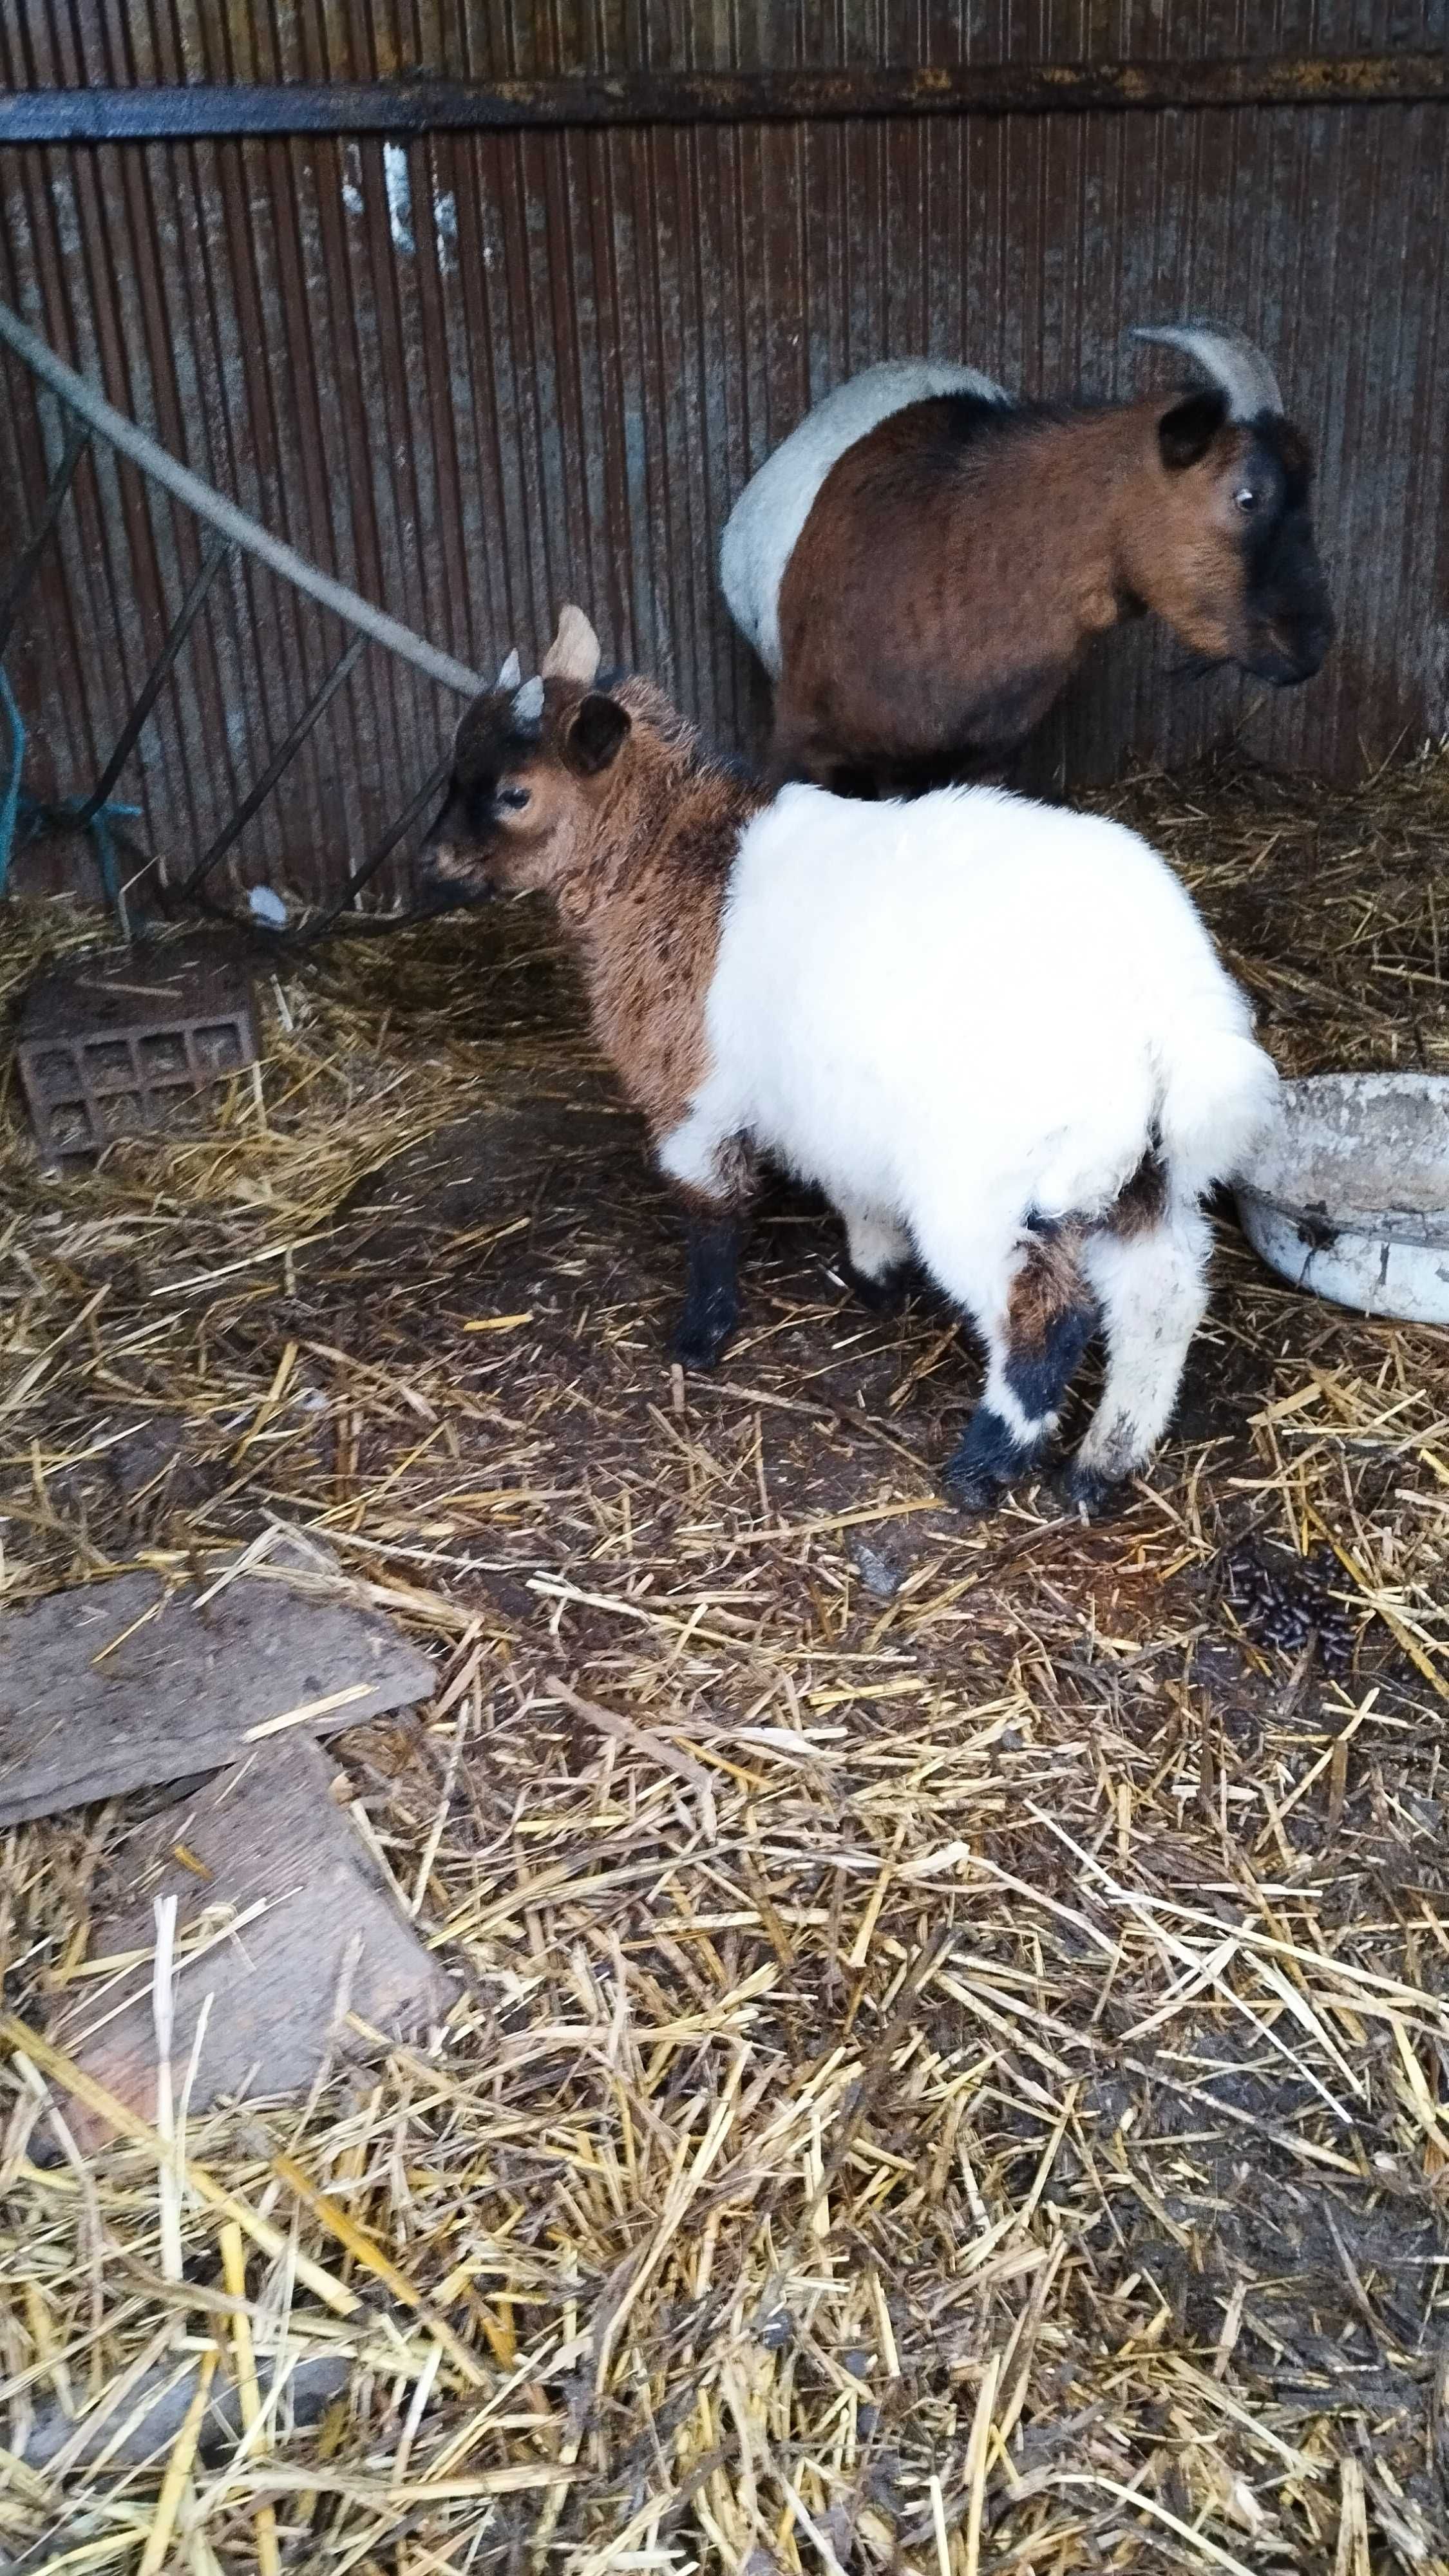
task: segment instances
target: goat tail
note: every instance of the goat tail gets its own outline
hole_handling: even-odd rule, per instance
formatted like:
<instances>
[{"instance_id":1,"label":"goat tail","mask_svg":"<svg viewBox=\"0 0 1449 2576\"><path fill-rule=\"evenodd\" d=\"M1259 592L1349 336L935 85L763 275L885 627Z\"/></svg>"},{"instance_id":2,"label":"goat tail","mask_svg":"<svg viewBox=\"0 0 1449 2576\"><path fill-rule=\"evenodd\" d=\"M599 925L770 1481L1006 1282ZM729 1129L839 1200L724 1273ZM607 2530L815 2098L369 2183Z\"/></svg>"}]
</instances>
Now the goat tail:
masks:
<instances>
[{"instance_id":1,"label":"goat tail","mask_svg":"<svg viewBox=\"0 0 1449 2576\"><path fill-rule=\"evenodd\" d=\"M1246 1029L1236 1029L1217 1023L1183 1028L1175 1036L1163 1067L1157 1125L1176 1193L1200 1197L1219 1182L1235 1178L1274 1121L1279 1081L1275 1065Z\"/></svg>"}]
</instances>

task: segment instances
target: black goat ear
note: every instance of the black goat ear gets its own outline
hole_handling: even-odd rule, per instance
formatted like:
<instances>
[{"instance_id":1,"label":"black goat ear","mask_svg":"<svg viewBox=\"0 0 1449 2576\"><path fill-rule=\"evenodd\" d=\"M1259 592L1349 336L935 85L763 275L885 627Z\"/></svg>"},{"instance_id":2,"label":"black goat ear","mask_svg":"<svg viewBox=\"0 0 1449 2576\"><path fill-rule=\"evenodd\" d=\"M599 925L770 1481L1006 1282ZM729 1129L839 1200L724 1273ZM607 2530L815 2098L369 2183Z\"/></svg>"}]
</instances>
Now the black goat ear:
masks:
<instances>
[{"instance_id":1,"label":"black goat ear","mask_svg":"<svg viewBox=\"0 0 1449 2576\"><path fill-rule=\"evenodd\" d=\"M593 775L603 770L615 759L633 723L627 711L614 698L595 690L581 701L563 733L562 752L567 765L581 775Z\"/></svg>"},{"instance_id":2,"label":"black goat ear","mask_svg":"<svg viewBox=\"0 0 1449 2576\"><path fill-rule=\"evenodd\" d=\"M1227 397L1221 390L1207 390L1189 395L1164 414L1158 421L1158 441L1163 462L1169 470L1178 471L1199 462L1226 421L1228 409Z\"/></svg>"}]
</instances>

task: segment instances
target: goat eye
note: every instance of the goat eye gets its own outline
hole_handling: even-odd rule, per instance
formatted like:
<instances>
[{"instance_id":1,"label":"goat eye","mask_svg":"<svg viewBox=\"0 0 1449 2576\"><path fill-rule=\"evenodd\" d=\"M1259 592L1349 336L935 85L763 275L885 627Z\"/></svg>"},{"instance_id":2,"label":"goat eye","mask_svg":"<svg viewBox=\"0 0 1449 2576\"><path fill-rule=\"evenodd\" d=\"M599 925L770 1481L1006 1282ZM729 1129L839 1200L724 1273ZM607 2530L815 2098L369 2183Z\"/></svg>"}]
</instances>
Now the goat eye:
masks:
<instances>
[{"instance_id":1,"label":"goat eye","mask_svg":"<svg viewBox=\"0 0 1449 2576\"><path fill-rule=\"evenodd\" d=\"M531 800L531 791L522 786L502 787L497 792L496 802L502 808L509 811L520 811L527 807Z\"/></svg>"},{"instance_id":2,"label":"goat eye","mask_svg":"<svg viewBox=\"0 0 1449 2576\"><path fill-rule=\"evenodd\" d=\"M1250 512L1256 507L1259 496L1254 488L1247 486L1239 488L1234 495L1235 506L1245 514Z\"/></svg>"}]
</instances>

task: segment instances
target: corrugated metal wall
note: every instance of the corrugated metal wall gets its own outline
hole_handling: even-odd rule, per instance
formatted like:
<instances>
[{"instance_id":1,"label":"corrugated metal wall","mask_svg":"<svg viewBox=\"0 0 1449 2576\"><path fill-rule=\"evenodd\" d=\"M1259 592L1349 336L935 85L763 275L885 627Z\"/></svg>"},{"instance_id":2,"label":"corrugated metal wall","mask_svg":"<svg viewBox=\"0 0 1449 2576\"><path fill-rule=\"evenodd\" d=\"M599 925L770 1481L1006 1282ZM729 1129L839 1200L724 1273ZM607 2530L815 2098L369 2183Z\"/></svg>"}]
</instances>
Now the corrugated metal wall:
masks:
<instances>
[{"instance_id":1,"label":"corrugated metal wall","mask_svg":"<svg viewBox=\"0 0 1449 2576\"><path fill-rule=\"evenodd\" d=\"M404 143L342 136L24 148L0 152L0 294L169 447L323 566L478 667L540 646L563 597L588 605L611 651L658 674L720 739L757 740L765 692L722 612L713 571L719 528L748 473L823 391L883 355L959 355L1029 392L1125 392L1154 361L1123 351L1126 324L1196 310L1237 320L1265 344L1321 458L1320 527L1343 615L1343 642L1320 681L1278 700L1227 679L1181 682L1165 638L1119 638L1073 693L1047 749L1062 776L1099 775L1130 750L1175 763L1238 724L1263 757L1344 772L1449 722L1449 115L1440 104L912 117L437 134ZM1203 0L1178 8L1144 0L930 0L796 9L761 0L487 6L453 0L175 11L163 1L35 0L0 23L0 76L11 86L571 73L655 65L753 69L779 63L1143 59L1387 50L1446 42L1445 0ZM194 536L136 477L104 460L83 463L64 543L10 659L36 738L32 784L59 793L88 784L197 561ZM254 775L343 640L325 616L245 567L222 576L199 641L133 766L152 843L191 858ZM336 881L438 756L455 703L373 651L242 847ZM12 530L34 512L60 432L20 368L4 360L0 484Z\"/></svg>"}]
</instances>

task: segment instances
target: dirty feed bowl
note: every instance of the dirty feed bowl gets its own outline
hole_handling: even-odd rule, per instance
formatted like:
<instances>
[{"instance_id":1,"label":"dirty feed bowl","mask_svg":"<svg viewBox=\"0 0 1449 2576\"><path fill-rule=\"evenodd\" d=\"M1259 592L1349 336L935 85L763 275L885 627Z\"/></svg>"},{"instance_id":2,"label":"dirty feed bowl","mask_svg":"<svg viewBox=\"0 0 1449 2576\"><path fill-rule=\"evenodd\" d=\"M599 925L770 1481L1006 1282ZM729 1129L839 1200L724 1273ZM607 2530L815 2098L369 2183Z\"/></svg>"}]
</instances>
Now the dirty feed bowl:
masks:
<instances>
[{"instance_id":1,"label":"dirty feed bowl","mask_svg":"<svg viewBox=\"0 0 1449 2576\"><path fill-rule=\"evenodd\" d=\"M1303 1289L1370 1314L1449 1324L1449 1077L1392 1074L1330 1075L1284 1082L1280 1120L1237 1189L1238 1210L1245 1233L1268 1265Z\"/></svg>"}]
</instances>

